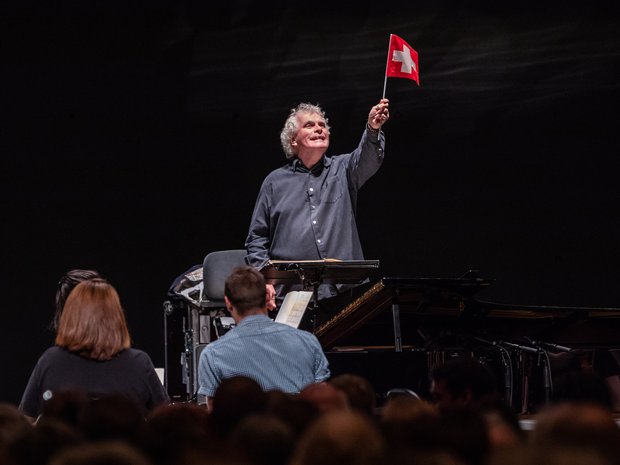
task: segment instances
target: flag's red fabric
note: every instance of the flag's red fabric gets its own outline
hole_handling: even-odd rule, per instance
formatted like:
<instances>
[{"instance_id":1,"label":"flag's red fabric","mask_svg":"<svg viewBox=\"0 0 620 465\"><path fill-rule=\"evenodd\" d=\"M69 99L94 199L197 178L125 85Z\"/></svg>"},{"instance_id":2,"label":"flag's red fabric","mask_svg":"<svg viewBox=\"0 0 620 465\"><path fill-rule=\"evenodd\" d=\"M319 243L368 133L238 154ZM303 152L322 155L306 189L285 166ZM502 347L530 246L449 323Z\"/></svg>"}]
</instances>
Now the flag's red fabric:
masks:
<instances>
[{"instance_id":1,"label":"flag's red fabric","mask_svg":"<svg viewBox=\"0 0 620 465\"><path fill-rule=\"evenodd\" d=\"M386 73L386 77L395 77L411 79L415 81L419 86L419 77L418 54L410 45L397 35L391 34L387 60Z\"/></svg>"}]
</instances>

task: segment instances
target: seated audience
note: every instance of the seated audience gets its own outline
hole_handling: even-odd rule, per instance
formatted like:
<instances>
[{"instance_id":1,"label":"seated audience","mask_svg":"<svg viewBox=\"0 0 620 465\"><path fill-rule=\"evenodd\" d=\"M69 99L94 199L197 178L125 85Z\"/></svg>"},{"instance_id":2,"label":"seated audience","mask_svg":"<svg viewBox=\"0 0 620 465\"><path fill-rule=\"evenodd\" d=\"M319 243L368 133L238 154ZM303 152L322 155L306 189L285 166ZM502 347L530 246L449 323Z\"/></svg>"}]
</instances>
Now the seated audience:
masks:
<instances>
[{"instance_id":1,"label":"seated audience","mask_svg":"<svg viewBox=\"0 0 620 465\"><path fill-rule=\"evenodd\" d=\"M35 366L22 397L20 408L28 417L35 418L42 412L43 404L57 393L66 390L80 390L88 393L92 398L111 393L121 393L132 399L146 412L160 404L169 402L169 398L156 373L150 358L145 352L131 348L131 341L124 314L117 292L109 283L101 279L91 279L82 282L75 287L68 297L61 315L54 346L46 350Z\"/></svg>"}]
</instances>

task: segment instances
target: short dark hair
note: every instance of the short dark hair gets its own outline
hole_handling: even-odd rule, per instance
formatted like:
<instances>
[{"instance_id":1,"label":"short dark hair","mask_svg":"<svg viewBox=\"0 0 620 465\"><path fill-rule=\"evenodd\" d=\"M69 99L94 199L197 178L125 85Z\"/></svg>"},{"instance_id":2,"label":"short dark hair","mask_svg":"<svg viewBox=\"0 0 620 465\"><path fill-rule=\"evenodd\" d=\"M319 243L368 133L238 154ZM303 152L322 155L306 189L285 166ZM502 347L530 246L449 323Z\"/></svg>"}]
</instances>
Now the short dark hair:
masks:
<instances>
[{"instance_id":1,"label":"short dark hair","mask_svg":"<svg viewBox=\"0 0 620 465\"><path fill-rule=\"evenodd\" d=\"M475 358L465 356L450 359L444 363L433 368L431 372L431 378L436 381L443 381L447 390L454 396L461 396L469 389L474 400L480 400L489 396L491 397L497 395L497 382L493 371L485 364Z\"/></svg>"},{"instance_id":2,"label":"short dark hair","mask_svg":"<svg viewBox=\"0 0 620 465\"><path fill-rule=\"evenodd\" d=\"M266 303L266 284L263 276L256 268L249 266L236 267L225 281L225 295L240 315L243 315L251 310L264 308Z\"/></svg>"},{"instance_id":3,"label":"short dark hair","mask_svg":"<svg viewBox=\"0 0 620 465\"><path fill-rule=\"evenodd\" d=\"M74 269L69 271L64 275L59 280L55 297L55 314L51 325L54 330L58 329L59 322L67 297L74 288L76 286L83 281L91 279L102 278L100 274L95 270L81 269Z\"/></svg>"}]
</instances>

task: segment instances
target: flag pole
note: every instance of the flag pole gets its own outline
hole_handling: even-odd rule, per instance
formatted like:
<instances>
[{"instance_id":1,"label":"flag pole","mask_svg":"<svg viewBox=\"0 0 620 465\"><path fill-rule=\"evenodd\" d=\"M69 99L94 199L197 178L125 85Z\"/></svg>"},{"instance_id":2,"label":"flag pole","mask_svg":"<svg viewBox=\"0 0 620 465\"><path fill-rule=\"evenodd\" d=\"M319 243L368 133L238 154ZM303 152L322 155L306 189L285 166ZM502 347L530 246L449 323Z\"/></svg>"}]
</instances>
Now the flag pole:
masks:
<instances>
[{"instance_id":1,"label":"flag pole","mask_svg":"<svg viewBox=\"0 0 620 465\"><path fill-rule=\"evenodd\" d=\"M389 39L387 55L385 73L383 90L382 99L384 99L386 94L387 76L387 72L390 59L389 54L390 49L391 45L392 35L394 34L390 34L390 38Z\"/></svg>"}]
</instances>

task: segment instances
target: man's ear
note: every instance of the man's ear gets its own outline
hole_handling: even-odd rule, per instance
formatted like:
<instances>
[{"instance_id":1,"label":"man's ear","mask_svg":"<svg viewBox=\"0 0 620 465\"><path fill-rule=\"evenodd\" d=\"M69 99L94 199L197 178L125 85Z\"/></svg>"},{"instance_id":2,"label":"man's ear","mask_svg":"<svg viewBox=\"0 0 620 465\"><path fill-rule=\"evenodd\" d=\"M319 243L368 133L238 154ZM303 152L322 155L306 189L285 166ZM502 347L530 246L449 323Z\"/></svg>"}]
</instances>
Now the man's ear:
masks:
<instances>
[{"instance_id":1,"label":"man's ear","mask_svg":"<svg viewBox=\"0 0 620 465\"><path fill-rule=\"evenodd\" d=\"M228 312L232 312L233 307L230 301L227 296L224 296L224 300L226 308L230 311Z\"/></svg>"}]
</instances>

